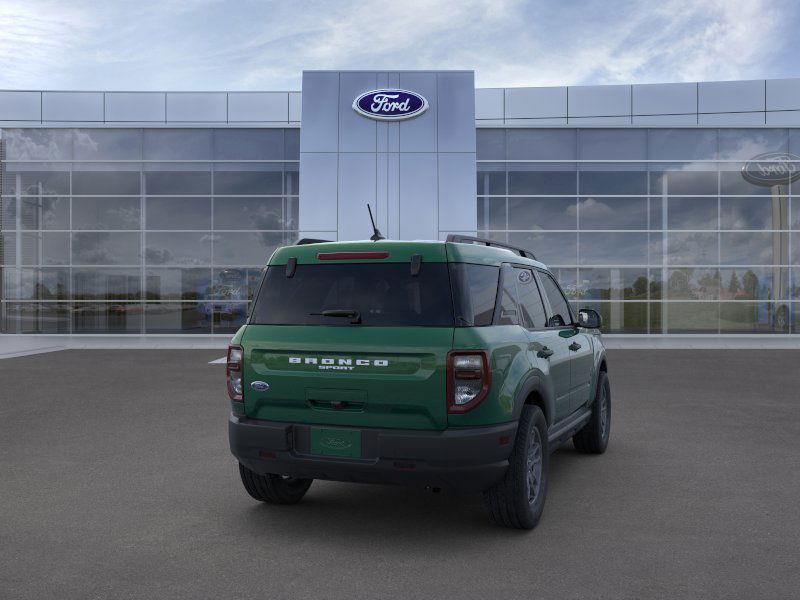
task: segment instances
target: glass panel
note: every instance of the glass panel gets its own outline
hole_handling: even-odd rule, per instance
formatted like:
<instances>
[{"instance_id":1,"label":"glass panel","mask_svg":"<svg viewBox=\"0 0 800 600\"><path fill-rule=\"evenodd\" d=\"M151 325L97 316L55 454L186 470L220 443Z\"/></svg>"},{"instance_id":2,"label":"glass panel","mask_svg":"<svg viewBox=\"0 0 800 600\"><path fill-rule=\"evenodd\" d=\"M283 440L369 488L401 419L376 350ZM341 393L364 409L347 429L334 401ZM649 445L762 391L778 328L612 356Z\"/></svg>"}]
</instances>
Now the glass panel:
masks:
<instances>
[{"instance_id":1,"label":"glass panel","mask_svg":"<svg viewBox=\"0 0 800 600\"><path fill-rule=\"evenodd\" d=\"M647 229L647 198L636 198L584 197L579 200L578 207L580 230L605 229Z\"/></svg>"},{"instance_id":2,"label":"glass panel","mask_svg":"<svg viewBox=\"0 0 800 600\"><path fill-rule=\"evenodd\" d=\"M18 233L11 233L4 231L0 231L0 264L9 265L15 265L17 261L16 242Z\"/></svg>"},{"instance_id":3,"label":"glass panel","mask_svg":"<svg viewBox=\"0 0 800 600\"><path fill-rule=\"evenodd\" d=\"M788 198L784 197L731 197L727 198L723 197L720 201L721 229L789 229L788 214Z\"/></svg>"},{"instance_id":4,"label":"glass panel","mask_svg":"<svg viewBox=\"0 0 800 600\"><path fill-rule=\"evenodd\" d=\"M649 269L649 289L650 299L662 299L662 290L663 286L662 275L662 270L656 269Z\"/></svg>"},{"instance_id":5,"label":"glass panel","mask_svg":"<svg viewBox=\"0 0 800 600\"><path fill-rule=\"evenodd\" d=\"M671 300L675 299L684 300L718 300L720 296L720 273L718 269L704 269L685 268L681 269L667 269L667 298Z\"/></svg>"},{"instance_id":6,"label":"glass panel","mask_svg":"<svg viewBox=\"0 0 800 600\"><path fill-rule=\"evenodd\" d=\"M649 219L650 229L663 229L663 212L664 198L652 197L650 200Z\"/></svg>"},{"instance_id":7,"label":"glass panel","mask_svg":"<svg viewBox=\"0 0 800 600\"><path fill-rule=\"evenodd\" d=\"M539 273L539 278L541 282L543 294L547 297L550 307L550 315L548 321L548 326L562 326L571 324L573 320L567 300L562 294L552 277L546 273Z\"/></svg>"},{"instance_id":8,"label":"glass panel","mask_svg":"<svg viewBox=\"0 0 800 600\"><path fill-rule=\"evenodd\" d=\"M800 196L796 196L791 199L791 229L800 229Z\"/></svg>"},{"instance_id":9,"label":"glass panel","mask_svg":"<svg viewBox=\"0 0 800 600\"><path fill-rule=\"evenodd\" d=\"M724 195L770 195L774 193L786 193L787 186L767 186L754 184L744 179L742 172L743 163L728 163L720 165L720 193Z\"/></svg>"},{"instance_id":10,"label":"glass panel","mask_svg":"<svg viewBox=\"0 0 800 600\"><path fill-rule=\"evenodd\" d=\"M570 300L577 299L579 292L578 288L577 269L566 267L553 267L549 269L555 277L569 301Z\"/></svg>"},{"instance_id":11,"label":"glass panel","mask_svg":"<svg viewBox=\"0 0 800 600\"><path fill-rule=\"evenodd\" d=\"M478 128L476 131L476 142L477 160L505 160L505 143L506 129L490 129Z\"/></svg>"},{"instance_id":12,"label":"glass panel","mask_svg":"<svg viewBox=\"0 0 800 600\"><path fill-rule=\"evenodd\" d=\"M284 159L284 129L243 129L234 128L230 129L214 129L214 141L215 147L214 158L220 160L258 160L263 159L280 160Z\"/></svg>"},{"instance_id":13,"label":"glass panel","mask_svg":"<svg viewBox=\"0 0 800 600\"><path fill-rule=\"evenodd\" d=\"M299 192L299 164L295 163L284 163L284 189L283 193L287 195L297 195Z\"/></svg>"},{"instance_id":14,"label":"glass panel","mask_svg":"<svg viewBox=\"0 0 800 600\"><path fill-rule=\"evenodd\" d=\"M46 232L42 233L21 233L21 265L64 265L69 264L69 234L65 232Z\"/></svg>"},{"instance_id":15,"label":"glass panel","mask_svg":"<svg viewBox=\"0 0 800 600\"><path fill-rule=\"evenodd\" d=\"M72 228L78 230L140 229L140 197L73 197L72 204Z\"/></svg>"},{"instance_id":16,"label":"glass panel","mask_svg":"<svg viewBox=\"0 0 800 600\"><path fill-rule=\"evenodd\" d=\"M775 306L770 303L760 302L721 302L720 307L720 325L721 333L769 333L780 332L775 328L776 322Z\"/></svg>"},{"instance_id":17,"label":"glass panel","mask_svg":"<svg viewBox=\"0 0 800 600\"><path fill-rule=\"evenodd\" d=\"M681 230L718 229L718 201L716 197L669 197L668 201L667 220L669 229Z\"/></svg>"},{"instance_id":18,"label":"glass panel","mask_svg":"<svg viewBox=\"0 0 800 600\"><path fill-rule=\"evenodd\" d=\"M140 237L139 233L117 232L94 232L90 233L72 233L72 263L78 265L136 265L140 263Z\"/></svg>"},{"instance_id":19,"label":"glass panel","mask_svg":"<svg viewBox=\"0 0 800 600\"><path fill-rule=\"evenodd\" d=\"M212 235L208 233L165 232L161 233L148 232L146 235L145 258L147 265L211 265L211 257Z\"/></svg>"},{"instance_id":20,"label":"glass panel","mask_svg":"<svg viewBox=\"0 0 800 600\"><path fill-rule=\"evenodd\" d=\"M576 130L572 129L507 129L508 160L570 160L576 158Z\"/></svg>"},{"instance_id":21,"label":"glass panel","mask_svg":"<svg viewBox=\"0 0 800 600\"><path fill-rule=\"evenodd\" d=\"M3 178L3 194L16 194L18 190L20 194L36 196L45 195L66 195L70 193L69 174L66 166L62 166L63 170L46 171L38 170L28 170L17 172L10 172L11 168L17 169L24 167L21 165L8 165L9 170ZM35 165L34 169L42 169L43 165Z\"/></svg>"},{"instance_id":22,"label":"glass panel","mask_svg":"<svg viewBox=\"0 0 800 600\"><path fill-rule=\"evenodd\" d=\"M647 130L641 129L581 129L579 133L579 153L578 158L582 160L610 160L614 159L625 160L643 160L647 158Z\"/></svg>"},{"instance_id":23,"label":"glass panel","mask_svg":"<svg viewBox=\"0 0 800 600\"><path fill-rule=\"evenodd\" d=\"M249 303L225 303L223 304L217 303L213 305L213 329L214 333L235 333L245 322L249 306Z\"/></svg>"},{"instance_id":24,"label":"glass panel","mask_svg":"<svg viewBox=\"0 0 800 600\"><path fill-rule=\"evenodd\" d=\"M211 317L213 306L209 303L147 303L146 308L145 333L211 333Z\"/></svg>"},{"instance_id":25,"label":"glass panel","mask_svg":"<svg viewBox=\"0 0 800 600\"><path fill-rule=\"evenodd\" d=\"M12 230L16 229L16 198L10 197L0 198L0 230Z\"/></svg>"},{"instance_id":26,"label":"glass panel","mask_svg":"<svg viewBox=\"0 0 800 600\"><path fill-rule=\"evenodd\" d=\"M210 171L183 170L185 171L149 171L145 173L145 187L147 195L209 195L211 191L211 175Z\"/></svg>"},{"instance_id":27,"label":"glass panel","mask_svg":"<svg viewBox=\"0 0 800 600\"><path fill-rule=\"evenodd\" d=\"M648 245L647 233L581 233L579 237L579 265L624 265L643 264L647 261Z\"/></svg>"},{"instance_id":28,"label":"glass panel","mask_svg":"<svg viewBox=\"0 0 800 600\"><path fill-rule=\"evenodd\" d=\"M92 195L138 195L140 191L140 175L138 171L74 171L72 175L72 193L77 195L81 194Z\"/></svg>"},{"instance_id":29,"label":"glass panel","mask_svg":"<svg viewBox=\"0 0 800 600\"><path fill-rule=\"evenodd\" d=\"M149 160L209 160L213 158L212 129L144 129L143 158Z\"/></svg>"},{"instance_id":30,"label":"glass panel","mask_svg":"<svg viewBox=\"0 0 800 600\"><path fill-rule=\"evenodd\" d=\"M771 264L773 260L773 248L787 247L789 234L785 233L751 232L722 232L720 236L720 253L721 259L720 264L739 265L760 265Z\"/></svg>"},{"instance_id":31,"label":"glass panel","mask_svg":"<svg viewBox=\"0 0 800 600\"><path fill-rule=\"evenodd\" d=\"M280 166L271 170L257 164L258 170L252 169L238 171L230 170L217 170L214 174L214 194L253 195L282 195L282 172Z\"/></svg>"},{"instance_id":32,"label":"glass panel","mask_svg":"<svg viewBox=\"0 0 800 600\"><path fill-rule=\"evenodd\" d=\"M666 252L668 262L673 265L713 265L718 264L718 233L676 233L670 232L667 236L667 247Z\"/></svg>"},{"instance_id":33,"label":"glass panel","mask_svg":"<svg viewBox=\"0 0 800 600\"><path fill-rule=\"evenodd\" d=\"M2 333L10 333L33 334L37 333L52 334L69 333L69 305L60 303L5 303L5 317L2 327Z\"/></svg>"},{"instance_id":34,"label":"glass panel","mask_svg":"<svg viewBox=\"0 0 800 600\"><path fill-rule=\"evenodd\" d=\"M643 268L635 269L604 268L590 269L582 268L580 272L579 295L581 299L596 300L646 300L648 296L648 287L647 270Z\"/></svg>"},{"instance_id":35,"label":"glass panel","mask_svg":"<svg viewBox=\"0 0 800 600\"><path fill-rule=\"evenodd\" d=\"M575 195L577 187L577 173L573 170L568 170L564 167L558 170L543 170L548 167L544 165L536 165L541 170L535 170L531 165L510 164L508 178L509 194L518 195Z\"/></svg>"},{"instance_id":36,"label":"glass panel","mask_svg":"<svg viewBox=\"0 0 800 600\"><path fill-rule=\"evenodd\" d=\"M522 323L529 328L541 328L545 327L546 321L546 315L544 306L536 280L531 270L527 269L516 269L517 291L519 306L522 312Z\"/></svg>"},{"instance_id":37,"label":"glass panel","mask_svg":"<svg viewBox=\"0 0 800 600\"><path fill-rule=\"evenodd\" d=\"M663 303L650 303L649 308L649 334L659 334L663 333L662 320Z\"/></svg>"},{"instance_id":38,"label":"glass panel","mask_svg":"<svg viewBox=\"0 0 800 600\"><path fill-rule=\"evenodd\" d=\"M3 129L3 140L6 147L6 160L70 160L72 156L72 135L70 130L60 129Z\"/></svg>"},{"instance_id":39,"label":"glass panel","mask_svg":"<svg viewBox=\"0 0 800 600\"><path fill-rule=\"evenodd\" d=\"M146 208L146 228L150 230L211 230L211 199L207 197L155 197L149 196L145 198Z\"/></svg>"},{"instance_id":40,"label":"glass panel","mask_svg":"<svg viewBox=\"0 0 800 600\"><path fill-rule=\"evenodd\" d=\"M299 227L299 197L289 197L284 199L284 218L285 220L284 225L287 230L292 230L296 231ZM287 237L287 240L292 242L298 238L295 237Z\"/></svg>"},{"instance_id":41,"label":"glass panel","mask_svg":"<svg viewBox=\"0 0 800 600\"><path fill-rule=\"evenodd\" d=\"M514 230L537 230L558 229L575 230L577 225L577 207L575 198L556 197L544 198L508 198L508 228ZM505 229L504 224L498 229Z\"/></svg>"},{"instance_id":42,"label":"glass panel","mask_svg":"<svg viewBox=\"0 0 800 600\"><path fill-rule=\"evenodd\" d=\"M69 300L69 271L65 268L43 268L41 269L3 269L3 285L2 290L4 299L33 300Z\"/></svg>"},{"instance_id":43,"label":"glass panel","mask_svg":"<svg viewBox=\"0 0 800 600\"><path fill-rule=\"evenodd\" d=\"M601 329L602 333L647 333L647 303L643 302L590 302L580 304L580 308L588 308L596 311L602 316L603 324Z\"/></svg>"},{"instance_id":44,"label":"glass panel","mask_svg":"<svg viewBox=\"0 0 800 600\"><path fill-rule=\"evenodd\" d=\"M249 229L270 230L280 230L286 228L282 217L283 201L279 198L254 198L216 197L214 201L214 227L218 230L245 230Z\"/></svg>"},{"instance_id":45,"label":"glass panel","mask_svg":"<svg viewBox=\"0 0 800 600\"><path fill-rule=\"evenodd\" d=\"M788 129L747 129L725 128L719 130L719 157L723 160L750 160L758 155L769 152L788 152Z\"/></svg>"},{"instance_id":46,"label":"glass panel","mask_svg":"<svg viewBox=\"0 0 800 600\"><path fill-rule=\"evenodd\" d=\"M284 158L288 160L299 160L300 156L299 154L300 150L300 128L286 128L284 131L284 141L285 143Z\"/></svg>"},{"instance_id":47,"label":"glass panel","mask_svg":"<svg viewBox=\"0 0 800 600\"><path fill-rule=\"evenodd\" d=\"M581 170L579 174L579 190L581 194L611 195L620 194L626 195L647 194L647 171L612 171L608 170L594 171Z\"/></svg>"},{"instance_id":48,"label":"glass panel","mask_svg":"<svg viewBox=\"0 0 800 600\"><path fill-rule=\"evenodd\" d=\"M562 265L569 266L577 264L577 235L573 233L555 233L522 232L518 233L509 233L508 242L513 245L526 248L533 252L538 260L549 265Z\"/></svg>"},{"instance_id":49,"label":"glass panel","mask_svg":"<svg viewBox=\"0 0 800 600\"><path fill-rule=\"evenodd\" d=\"M80 303L74 305L72 319L74 333L96 333L137 334L141 332L143 306L138 303Z\"/></svg>"},{"instance_id":50,"label":"glass panel","mask_svg":"<svg viewBox=\"0 0 800 600\"><path fill-rule=\"evenodd\" d=\"M477 184L478 195L502 195L506 193L506 179L505 164L496 164L489 163L478 165Z\"/></svg>"},{"instance_id":51,"label":"glass panel","mask_svg":"<svg viewBox=\"0 0 800 600\"><path fill-rule=\"evenodd\" d=\"M141 296L141 272L135 268L74 268L72 275L72 294L74 300L139 300Z\"/></svg>"},{"instance_id":52,"label":"glass panel","mask_svg":"<svg viewBox=\"0 0 800 600\"><path fill-rule=\"evenodd\" d=\"M716 129L650 129L648 133L648 159L653 160L713 160L717 158L717 148L718 142Z\"/></svg>"},{"instance_id":53,"label":"glass panel","mask_svg":"<svg viewBox=\"0 0 800 600\"><path fill-rule=\"evenodd\" d=\"M46 196L34 197L28 197L20 198L21 210L21 229L66 230L70 228L70 201L68 197L50 197Z\"/></svg>"},{"instance_id":54,"label":"glass panel","mask_svg":"<svg viewBox=\"0 0 800 600\"><path fill-rule=\"evenodd\" d=\"M742 267L734 269L721 269L722 287L722 300L765 300L784 299L789 296L788 275L787 270L776 267L765 268L753 267Z\"/></svg>"},{"instance_id":55,"label":"glass panel","mask_svg":"<svg viewBox=\"0 0 800 600\"><path fill-rule=\"evenodd\" d=\"M491 265L479 265L460 263L450 263L449 267L450 279L455 315L455 325L460 326L488 326L492 323L497 292L499 268Z\"/></svg>"},{"instance_id":56,"label":"glass panel","mask_svg":"<svg viewBox=\"0 0 800 600\"><path fill-rule=\"evenodd\" d=\"M662 323L665 333L718 333L719 327L719 303L715 302L666 302L663 304Z\"/></svg>"},{"instance_id":57,"label":"glass panel","mask_svg":"<svg viewBox=\"0 0 800 600\"><path fill-rule=\"evenodd\" d=\"M659 165L651 165L650 180L650 193L658 195L718 195L718 171L700 170L682 170L684 166L678 165L663 166L663 170L659 170Z\"/></svg>"},{"instance_id":58,"label":"glass panel","mask_svg":"<svg viewBox=\"0 0 800 600\"><path fill-rule=\"evenodd\" d=\"M506 206L507 202L506 198L486 198L478 197L478 228L487 229L503 230L507 229L506 214Z\"/></svg>"},{"instance_id":59,"label":"glass panel","mask_svg":"<svg viewBox=\"0 0 800 600\"><path fill-rule=\"evenodd\" d=\"M791 279L788 297L795 300L800 300L800 267L796 267L791 269Z\"/></svg>"},{"instance_id":60,"label":"glass panel","mask_svg":"<svg viewBox=\"0 0 800 600\"><path fill-rule=\"evenodd\" d=\"M142 133L139 129L75 129L74 134L74 159L79 160L91 160L95 159L112 160L138 160L141 155Z\"/></svg>"},{"instance_id":61,"label":"glass panel","mask_svg":"<svg viewBox=\"0 0 800 600\"><path fill-rule=\"evenodd\" d=\"M146 287L146 300L206 300L212 298L211 270L200 268L148 268L145 273Z\"/></svg>"},{"instance_id":62,"label":"glass panel","mask_svg":"<svg viewBox=\"0 0 800 600\"><path fill-rule=\"evenodd\" d=\"M284 235L280 233L215 233L214 238L214 264L239 266L250 265L265 265L274 250L283 243Z\"/></svg>"},{"instance_id":63,"label":"glass panel","mask_svg":"<svg viewBox=\"0 0 800 600\"><path fill-rule=\"evenodd\" d=\"M233 268L215 269L213 275L211 297L216 300L231 301L243 301L252 299L261 281L263 270L259 268Z\"/></svg>"}]
</instances>

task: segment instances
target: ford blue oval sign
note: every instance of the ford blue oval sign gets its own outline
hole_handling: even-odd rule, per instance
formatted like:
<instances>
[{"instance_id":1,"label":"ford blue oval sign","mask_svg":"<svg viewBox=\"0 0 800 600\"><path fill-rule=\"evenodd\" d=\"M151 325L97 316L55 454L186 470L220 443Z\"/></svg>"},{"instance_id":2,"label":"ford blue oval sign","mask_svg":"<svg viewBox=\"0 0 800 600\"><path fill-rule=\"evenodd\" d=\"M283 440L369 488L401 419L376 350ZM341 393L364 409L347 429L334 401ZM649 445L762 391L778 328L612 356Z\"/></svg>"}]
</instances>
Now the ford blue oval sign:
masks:
<instances>
[{"instance_id":1,"label":"ford blue oval sign","mask_svg":"<svg viewBox=\"0 0 800 600\"><path fill-rule=\"evenodd\" d=\"M800 156L783 152L773 152L759 155L748 161L742 169L742 176L750 183L761 186L786 185L800 179Z\"/></svg>"},{"instance_id":2,"label":"ford blue oval sign","mask_svg":"<svg viewBox=\"0 0 800 600\"><path fill-rule=\"evenodd\" d=\"M367 92L362 94L355 99L352 106L354 110L363 116L374 119L388 121L396 121L410 118L420 115L428 109L428 102L424 97L413 92L399 89L381 89Z\"/></svg>"}]
</instances>

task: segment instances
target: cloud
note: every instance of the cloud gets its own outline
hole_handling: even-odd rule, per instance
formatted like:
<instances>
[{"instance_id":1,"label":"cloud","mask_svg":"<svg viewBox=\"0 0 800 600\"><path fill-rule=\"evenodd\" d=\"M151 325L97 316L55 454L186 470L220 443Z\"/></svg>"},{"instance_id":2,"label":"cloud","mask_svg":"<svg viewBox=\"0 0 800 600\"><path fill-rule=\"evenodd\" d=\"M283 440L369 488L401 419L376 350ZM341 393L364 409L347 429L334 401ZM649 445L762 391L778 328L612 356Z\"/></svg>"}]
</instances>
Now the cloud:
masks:
<instances>
[{"instance_id":1,"label":"cloud","mask_svg":"<svg viewBox=\"0 0 800 600\"><path fill-rule=\"evenodd\" d=\"M225 2L209 0L141 1L135 4L76 1L65 3L7 0L0 8L0 87L131 89L299 89L302 69L475 69L478 86L561 85L709 80L794 76L800 8L789 0L661 0L657 3L631 0L612 3L590 0L556 2L512 0L403 0L339 1L301 0L294 2Z\"/></svg>"}]
</instances>

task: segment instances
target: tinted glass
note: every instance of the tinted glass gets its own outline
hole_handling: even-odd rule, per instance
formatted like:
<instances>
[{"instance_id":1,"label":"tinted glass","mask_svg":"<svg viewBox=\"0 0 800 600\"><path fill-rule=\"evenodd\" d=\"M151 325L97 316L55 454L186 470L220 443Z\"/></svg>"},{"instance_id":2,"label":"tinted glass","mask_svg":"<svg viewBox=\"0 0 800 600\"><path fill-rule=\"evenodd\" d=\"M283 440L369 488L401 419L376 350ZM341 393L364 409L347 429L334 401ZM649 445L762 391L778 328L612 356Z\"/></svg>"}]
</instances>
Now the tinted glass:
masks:
<instances>
[{"instance_id":1,"label":"tinted glass","mask_svg":"<svg viewBox=\"0 0 800 600\"><path fill-rule=\"evenodd\" d=\"M530 269L524 269L516 268L516 274L518 299L524 325L529 328L541 328L545 326L546 320L545 310L535 277Z\"/></svg>"},{"instance_id":2,"label":"tinted glass","mask_svg":"<svg viewBox=\"0 0 800 600\"><path fill-rule=\"evenodd\" d=\"M230 129L214 129L215 158L221 160L280 160L284 158L284 129L243 129L234 128Z\"/></svg>"},{"instance_id":3,"label":"tinted glass","mask_svg":"<svg viewBox=\"0 0 800 600\"><path fill-rule=\"evenodd\" d=\"M544 292L550 304L551 313L549 321L549 326L562 326L572 324L572 319L568 303L551 276L546 273L541 273L540 276Z\"/></svg>"},{"instance_id":4,"label":"tinted glass","mask_svg":"<svg viewBox=\"0 0 800 600\"><path fill-rule=\"evenodd\" d=\"M532 197L528 198L508 198L508 228L512 230L573 230L577 228L577 206L575 197Z\"/></svg>"},{"instance_id":5,"label":"tinted glass","mask_svg":"<svg viewBox=\"0 0 800 600\"><path fill-rule=\"evenodd\" d=\"M360 326L454 326L451 295L448 283L447 265L443 263L423 264L418 275L412 277L408 263L371 264L297 265L294 277L286 277L286 268L282 265L269 267L254 308L252 322L256 324L352 326L349 318L328 317L317 314L327 310L353 310L360 314L362 322Z\"/></svg>"},{"instance_id":6,"label":"tinted glass","mask_svg":"<svg viewBox=\"0 0 800 600\"><path fill-rule=\"evenodd\" d=\"M207 171L159 171L145 173L145 181L146 193L152 195L207 195L211 193L211 173Z\"/></svg>"},{"instance_id":7,"label":"tinted glass","mask_svg":"<svg viewBox=\"0 0 800 600\"><path fill-rule=\"evenodd\" d=\"M638 198L624 197L617 198L611 197L581 197L578 206L580 230L604 229L647 229L647 197Z\"/></svg>"},{"instance_id":8,"label":"tinted glass","mask_svg":"<svg viewBox=\"0 0 800 600\"><path fill-rule=\"evenodd\" d=\"M505 153L505 147L506 129L489 129L479 128L476 132L476 147L478 160L503 160L506 158Z\"/></svg>"},{"instance_id":9,"label":"tinted glass","mask_svg":"<svg viewBox=\"0 0 800 600\"><path fill-rule=\"evenodd\" d=\"M145 201L146 205L146 228L150 230L178 230L182 229L195 230L206 230L211 228L211 199L207 197L147 197Z\"/></svg>"},{"instance_id":10,"label":"tinted glass","mask_svg":"<svg viewBox=\"0 0 800 600\"><path fill-rule=\"evenodd\" d=\"M75 171L72 175L72 193L90 195L136 195L140 193L140 175L138 171Z\"/></svg>"},{"instance_id":11,"label":"tinted glass","mask_svg":"<svg viewBox=\"0 0 800 600\"><path fill-rule=\"evenodd\" d=\"M58 197L46 196L32 197L28 196L20 198L21 212L21 229L31 229L64 230L69 229L70 218L69 213L70 199L66 197Z\"/></svg>"},{"instance_id":12,"label":"tinted glass","mask_svg":"<svg viewBox=\"0 0 800 600\"><path fill-rule=\"evenodd\" d=\"M509 266L504 266L502 270L499 304L499 313L496 320L496 324L501 325L519 325L520 319L516 295L517 293L515 279L516 278L515 269Z\"/></svg>"},{"instance_id":13,"label":"tinted glass","mask_svg":"<svg viewBox=\"0 0 800 600\"><path fill-rule=\"evenodd\" d=\"M140 229L140 197L74 197L72 201L72 229L91 230Z\"/></svg>"},{"instance_id":14,"label":"tinted glass","mask_svg":"<svg viewBox=\"0 0 800 600\"><path fill-rule=\"evenodd\" d=\"M194 266L211 264L212 235L205 233L171 232L146 233L145 260L148 265L181 265Z\"/></svg>"},{"instance_id":15,"label":"tinted glass","mask_svg":"<svg viewBox=\"0 0 800 600\"><path fill-rule=\"evenodd\" d=\"M499 268L491 265L476 265L461 263L450 263L450 272L453 300L455 309L456 325L471 326L482 326L491 325L493 316L496 298L499 272Z\"/></svg>"},{"instance_id":16,"label":"tinted glass","mask_svg":"<svg viewBox=\"0 0 800 600\"><path fill-rule=\"evenodd\" d=\"M256 198L216 197L214 201L214 224L216 229L225 230L244 230L248 229L271 230L279 230L284 229L284 224L282 212L283 208L283 202L281 198Z\"/></svg>"}]
</instances>

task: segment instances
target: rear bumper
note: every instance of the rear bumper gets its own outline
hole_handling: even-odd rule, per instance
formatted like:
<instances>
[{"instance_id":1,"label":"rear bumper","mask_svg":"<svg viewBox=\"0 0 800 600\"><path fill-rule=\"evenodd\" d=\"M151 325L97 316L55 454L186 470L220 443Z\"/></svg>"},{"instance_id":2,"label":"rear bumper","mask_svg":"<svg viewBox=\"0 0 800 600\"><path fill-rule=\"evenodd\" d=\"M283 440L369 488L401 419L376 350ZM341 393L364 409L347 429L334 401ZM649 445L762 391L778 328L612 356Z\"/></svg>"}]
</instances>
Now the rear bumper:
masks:
<instances>
[{"instance_id":1,"label":"rear bumper","mask_svg":"<svg viewBox=\"0 0 800 600\"><path fill-rule=\"evenodd\" d=\"M338 458L310 454L310 425L258 420L231 414L229 420L229 439L232 453L243 465L257 473L272 473L297 477L351 482L382 483L438 487L459 491L479 491L491 486L502 478L506 471L516 432L517 422L473 428L454 428L438 431L361 428L362 459Z\"/></svg>"}]
</instances>

